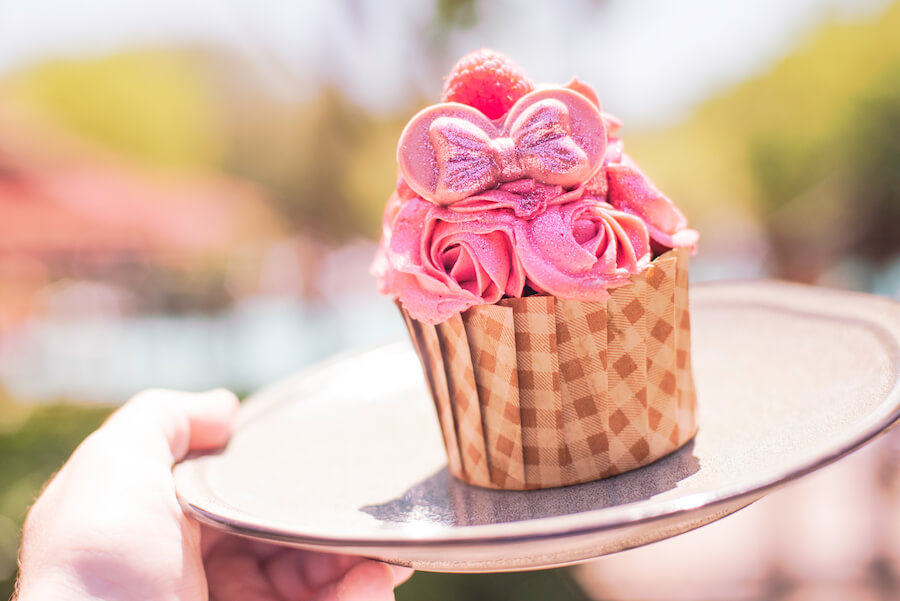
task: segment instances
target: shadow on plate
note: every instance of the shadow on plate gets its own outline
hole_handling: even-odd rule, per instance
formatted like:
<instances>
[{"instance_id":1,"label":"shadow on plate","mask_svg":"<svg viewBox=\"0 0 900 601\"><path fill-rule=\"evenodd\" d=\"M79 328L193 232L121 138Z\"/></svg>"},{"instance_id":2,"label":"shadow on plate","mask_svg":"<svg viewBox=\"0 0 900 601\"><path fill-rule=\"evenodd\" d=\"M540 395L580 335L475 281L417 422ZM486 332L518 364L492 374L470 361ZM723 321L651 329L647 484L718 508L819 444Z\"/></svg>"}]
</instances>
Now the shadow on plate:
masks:
<instances>
[{"instance_id":1,"label":"shadow on plate","mask_svg":"<svg viewBox=\"0 0 900 601\"><path fill-rule=\"evenodd\" d=\"M697 472L701 464L693 452L694 444L693 439L679 450L645 467L603 480L565 487L530 491L496 491L468 485L454 478L445 468L407 490L402 496L382 504L363 506L360 510L387 524L394 525L421 523L438 524L457 527L503 523L566 515L611 507L645 500L676 487L679 482Z\"/></svg>"}]
</instances>

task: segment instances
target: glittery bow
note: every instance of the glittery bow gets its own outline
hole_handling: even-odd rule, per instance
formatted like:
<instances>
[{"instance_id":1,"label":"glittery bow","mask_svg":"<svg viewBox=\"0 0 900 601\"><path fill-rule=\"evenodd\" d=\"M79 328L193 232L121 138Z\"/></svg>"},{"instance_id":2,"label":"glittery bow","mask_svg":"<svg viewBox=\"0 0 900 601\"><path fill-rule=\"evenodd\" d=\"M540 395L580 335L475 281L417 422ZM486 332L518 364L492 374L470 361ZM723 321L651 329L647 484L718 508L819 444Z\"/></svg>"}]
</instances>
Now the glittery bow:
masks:
<instances>
[{"instance_id":1,"label":"glittery bow","mask_svg":"<svg viewBox=\"0 0 900 601\"><path fill-rule=\"evenodd\" d=\"M551 88L528 93L513 106L499 127L476 109L458 103L446 103L432 106L417 114L404 129L398 148L398 161L401 173L409 186L423 198L440 205L448 205L508 181L530 178L541 183L569 187L578 185L589 179L602 166L606 145L606 132L601 111L582 94L563 88Z\"/></svg>"}]
</instances>

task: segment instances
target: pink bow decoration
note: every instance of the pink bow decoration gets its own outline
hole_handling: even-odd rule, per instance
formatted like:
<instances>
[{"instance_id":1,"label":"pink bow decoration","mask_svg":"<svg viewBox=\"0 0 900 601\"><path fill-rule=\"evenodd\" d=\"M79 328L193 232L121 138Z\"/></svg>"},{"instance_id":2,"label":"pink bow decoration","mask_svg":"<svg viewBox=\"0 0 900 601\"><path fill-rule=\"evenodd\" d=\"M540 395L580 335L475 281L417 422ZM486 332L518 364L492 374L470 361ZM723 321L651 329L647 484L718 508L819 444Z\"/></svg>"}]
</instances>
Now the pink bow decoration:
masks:
<instances>
[{"instance_id":1,"label":"pink bow decoration","mask_svg":"<svg viewBox=\"0 0 900 601\"><path fill-rule=\"evenodd\" d=\"M581 94L565 88L549 88L528 93L513 105L500 128L478 110L458 103L443 103L427 108L416 115L404 129L398 147L398 161L401 174L409 186L422 197L436 204L446 206L509 181L530 178L540 183L568 187L577 186L592 177L602 166L607 142L605 125L600 109Z\"/></svg>"}]
</instances>

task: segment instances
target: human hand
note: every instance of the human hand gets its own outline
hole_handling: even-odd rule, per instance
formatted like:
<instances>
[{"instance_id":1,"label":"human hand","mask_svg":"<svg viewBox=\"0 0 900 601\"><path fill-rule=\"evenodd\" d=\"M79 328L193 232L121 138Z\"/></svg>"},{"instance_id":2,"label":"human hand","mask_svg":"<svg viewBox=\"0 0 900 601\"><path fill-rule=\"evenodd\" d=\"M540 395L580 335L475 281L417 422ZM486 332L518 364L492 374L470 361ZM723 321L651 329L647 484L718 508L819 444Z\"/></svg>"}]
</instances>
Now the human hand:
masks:
<instances>
[{"instance_id":1,"label":"human hand","mask_svg":"<svg viewBox=\"0 0 900 601\"><path fill-rule=\"evenodd\" d=\"M184 515L176 499L171 467L189 451L216 448L227 441L238 404L233 394L223 390L194 394L158 390L142 392L117 411L102 427L85 439L41 495L29 513L23 536L18 601L41 601L47 599L125 601L373 601L393 599L393 588L410 576L412 571L361 558L302 551L238 538L199 525Z\"/></svg>"}]
</instances>

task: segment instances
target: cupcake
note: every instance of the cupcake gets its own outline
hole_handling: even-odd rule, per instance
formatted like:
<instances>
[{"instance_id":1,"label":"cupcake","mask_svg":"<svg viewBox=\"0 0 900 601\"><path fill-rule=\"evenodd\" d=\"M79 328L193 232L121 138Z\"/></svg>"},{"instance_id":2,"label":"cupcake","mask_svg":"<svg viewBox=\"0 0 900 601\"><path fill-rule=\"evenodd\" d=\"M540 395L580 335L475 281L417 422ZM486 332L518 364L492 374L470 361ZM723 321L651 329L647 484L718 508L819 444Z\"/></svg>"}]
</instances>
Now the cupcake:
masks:
<instances>
[{"instance_id":1,"label":"cupcake","mask_svg":"<svg viewBox=\"0 0 900 601\"><path fill-rule=\"evenodd\" d=\"M691 369L687 263L699 237L673 202L660 192L624 151L617 119L602 111L595 90L576 79L563 86L535 86L515 63L491 50L480 50L462 58L448 76L440 103L423 109L406 125L398 145L399 182L384 211L382 241L373 267L382 292L395 298L420 359L440 424L451 474L466 482L487 488L521 490L562 486L595 480L641 467L678 449L696 434L696 400Z\"/></svg>"}]
</instances>

